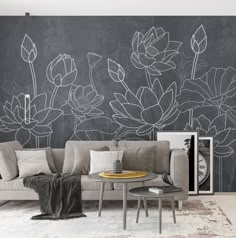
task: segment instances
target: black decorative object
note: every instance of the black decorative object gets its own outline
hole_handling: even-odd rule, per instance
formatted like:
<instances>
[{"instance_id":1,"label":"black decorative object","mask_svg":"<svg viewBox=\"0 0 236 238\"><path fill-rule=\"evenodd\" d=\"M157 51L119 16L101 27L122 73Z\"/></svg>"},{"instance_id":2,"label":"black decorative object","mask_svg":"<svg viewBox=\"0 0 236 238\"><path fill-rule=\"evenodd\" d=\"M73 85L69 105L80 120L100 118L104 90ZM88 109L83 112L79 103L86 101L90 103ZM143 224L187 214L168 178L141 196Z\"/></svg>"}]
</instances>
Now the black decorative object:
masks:
<instances>
[{"instance_id":1,"label":"black decorative object","mask_svg":"<svg viewBox=\"0 0 236 238\"><path fill-rule=\"evenodd\" d=\"M120 160L116 160L113 164L113 172L116 173L122 173L123 169L123 164Z\"/></svg>"}]
</instances>

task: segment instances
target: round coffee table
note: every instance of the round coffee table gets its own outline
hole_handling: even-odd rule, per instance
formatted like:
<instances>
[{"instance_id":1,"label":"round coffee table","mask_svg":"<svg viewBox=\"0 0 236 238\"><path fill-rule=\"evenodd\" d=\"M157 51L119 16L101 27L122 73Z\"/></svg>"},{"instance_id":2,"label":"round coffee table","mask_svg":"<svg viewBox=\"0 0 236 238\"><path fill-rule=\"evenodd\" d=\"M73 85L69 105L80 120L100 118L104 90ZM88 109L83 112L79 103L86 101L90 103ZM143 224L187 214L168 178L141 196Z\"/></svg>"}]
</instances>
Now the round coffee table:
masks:
<instances>
[{"instance_id":1,"label":"round coffee table","mask_svg":"<svg viewBox=\"0 0 236 238\"><path fill-rule=\"evenodd\" d=\"M154 186L146 186L142 187L137 187L129 190L129 194L130 193L133 195L138 197L138 203L137 210L136 223L138 223L140 209L141 199L148 198L153 198L158 199L159 207L159 232L161 235L162 223L162 201L163 199L167 199L171 201L171 205L172 209L174 223L176 223L175 211L175 207L174 203L175 199L175 196L181 195L183 192L183 191L174 192L170 192L162 194L160 194L152 192L149 191L149 187L150 188L156 187ZM162 186L156 186L157 188L161 189Z\"/></svg>"},{"instance_id":2,"label":"round coffee table","mask_svg":"<svg viewBox=\"0 0 236 238\"><path fill-rule=\"evenodd\" d=\"M99 176L99 173L97 173L91 174L87 177L101 183L100 191L99 204L99 208L98 215L100 218L101 214L103 198L105 183L119 183L123 184L123 228L125 231L126 227L126 223L127 205L127 184L130 183L144 182L150 180L154 179L159 176L158 175L154 173L148 172L146 176L137 178L104 178Z\"/></svg>"}]
</instances>

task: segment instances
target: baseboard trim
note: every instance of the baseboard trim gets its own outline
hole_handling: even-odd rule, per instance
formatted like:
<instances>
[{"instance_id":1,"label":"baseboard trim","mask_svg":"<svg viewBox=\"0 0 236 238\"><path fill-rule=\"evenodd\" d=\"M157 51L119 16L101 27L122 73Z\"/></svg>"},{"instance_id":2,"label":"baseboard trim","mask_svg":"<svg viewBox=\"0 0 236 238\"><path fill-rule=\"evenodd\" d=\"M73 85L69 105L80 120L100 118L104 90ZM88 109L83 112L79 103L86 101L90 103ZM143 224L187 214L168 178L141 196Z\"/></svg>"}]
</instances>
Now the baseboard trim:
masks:
<instances>
[{"instance_id":1,"label":"baseboard trim","mask_svg":"<svg viewBox=\"0 0 236 238\"><path fill-rule=\"evenodd\" d=\"M215 192L214 195L236 195L236 192Z\"/></svg>"}]
</instances>

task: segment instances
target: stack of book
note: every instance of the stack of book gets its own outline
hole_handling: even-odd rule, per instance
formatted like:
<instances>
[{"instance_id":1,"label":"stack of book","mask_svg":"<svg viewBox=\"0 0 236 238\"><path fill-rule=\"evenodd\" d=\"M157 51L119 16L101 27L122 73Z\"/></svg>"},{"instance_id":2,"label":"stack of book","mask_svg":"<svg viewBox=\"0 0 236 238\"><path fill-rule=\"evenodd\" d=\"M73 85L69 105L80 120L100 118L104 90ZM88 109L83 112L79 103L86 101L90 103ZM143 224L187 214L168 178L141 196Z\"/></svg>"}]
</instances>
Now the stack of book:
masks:
<instances>
[{"instance_id":1,"label":"stack of book","mask_svg":"<svg viewBox=\"0 0 236 238\"><path fill-rule=\"evenodd\" d=\"M182 188L174 186L173 180L171 178L165 171L162 175L162 180L167 184L169 185L163 186L157 186L151 187L149 188L149 192L157 193L158 194L170 193L174 192L178 192L182 191Z\"/></svg>"},{"instance_id":2,"label":"stack of book","mask_svg":"<svg viewBox=\"0 0 236 238\"><path fill-rule=\"evenodd\" d=\"M182 188L177 187L173 186L168 186L169 185L165 186L151 187L149 189L149 192L151 192L159 194L170 193L174 192L178 192L182 191Z\"/></svg>"}]
</instances>

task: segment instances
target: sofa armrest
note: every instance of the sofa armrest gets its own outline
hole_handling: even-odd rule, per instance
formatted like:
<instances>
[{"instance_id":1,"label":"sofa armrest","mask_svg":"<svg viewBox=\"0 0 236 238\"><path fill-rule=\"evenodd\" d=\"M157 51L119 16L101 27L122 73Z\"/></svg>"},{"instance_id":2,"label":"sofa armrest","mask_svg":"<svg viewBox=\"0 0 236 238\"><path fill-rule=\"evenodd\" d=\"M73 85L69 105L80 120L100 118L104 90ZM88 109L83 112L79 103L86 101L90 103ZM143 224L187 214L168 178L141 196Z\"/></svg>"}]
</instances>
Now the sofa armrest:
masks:
<instances>
[{"instance_id":1,"label":"sofa armrest","mask_svg":"<svg viewBox=\"0 0 236 238\"><path fill-rule=\"evenodd\" d=\"M186 152L181 149L175 149L171 151L170 164L170 175L173 181L175 186L181 187L184 191L185 192L184 195L176 198L178 200L185 200L188 198L189 182L189 160L187 155Z\"/></svg>"}]
</instances>

